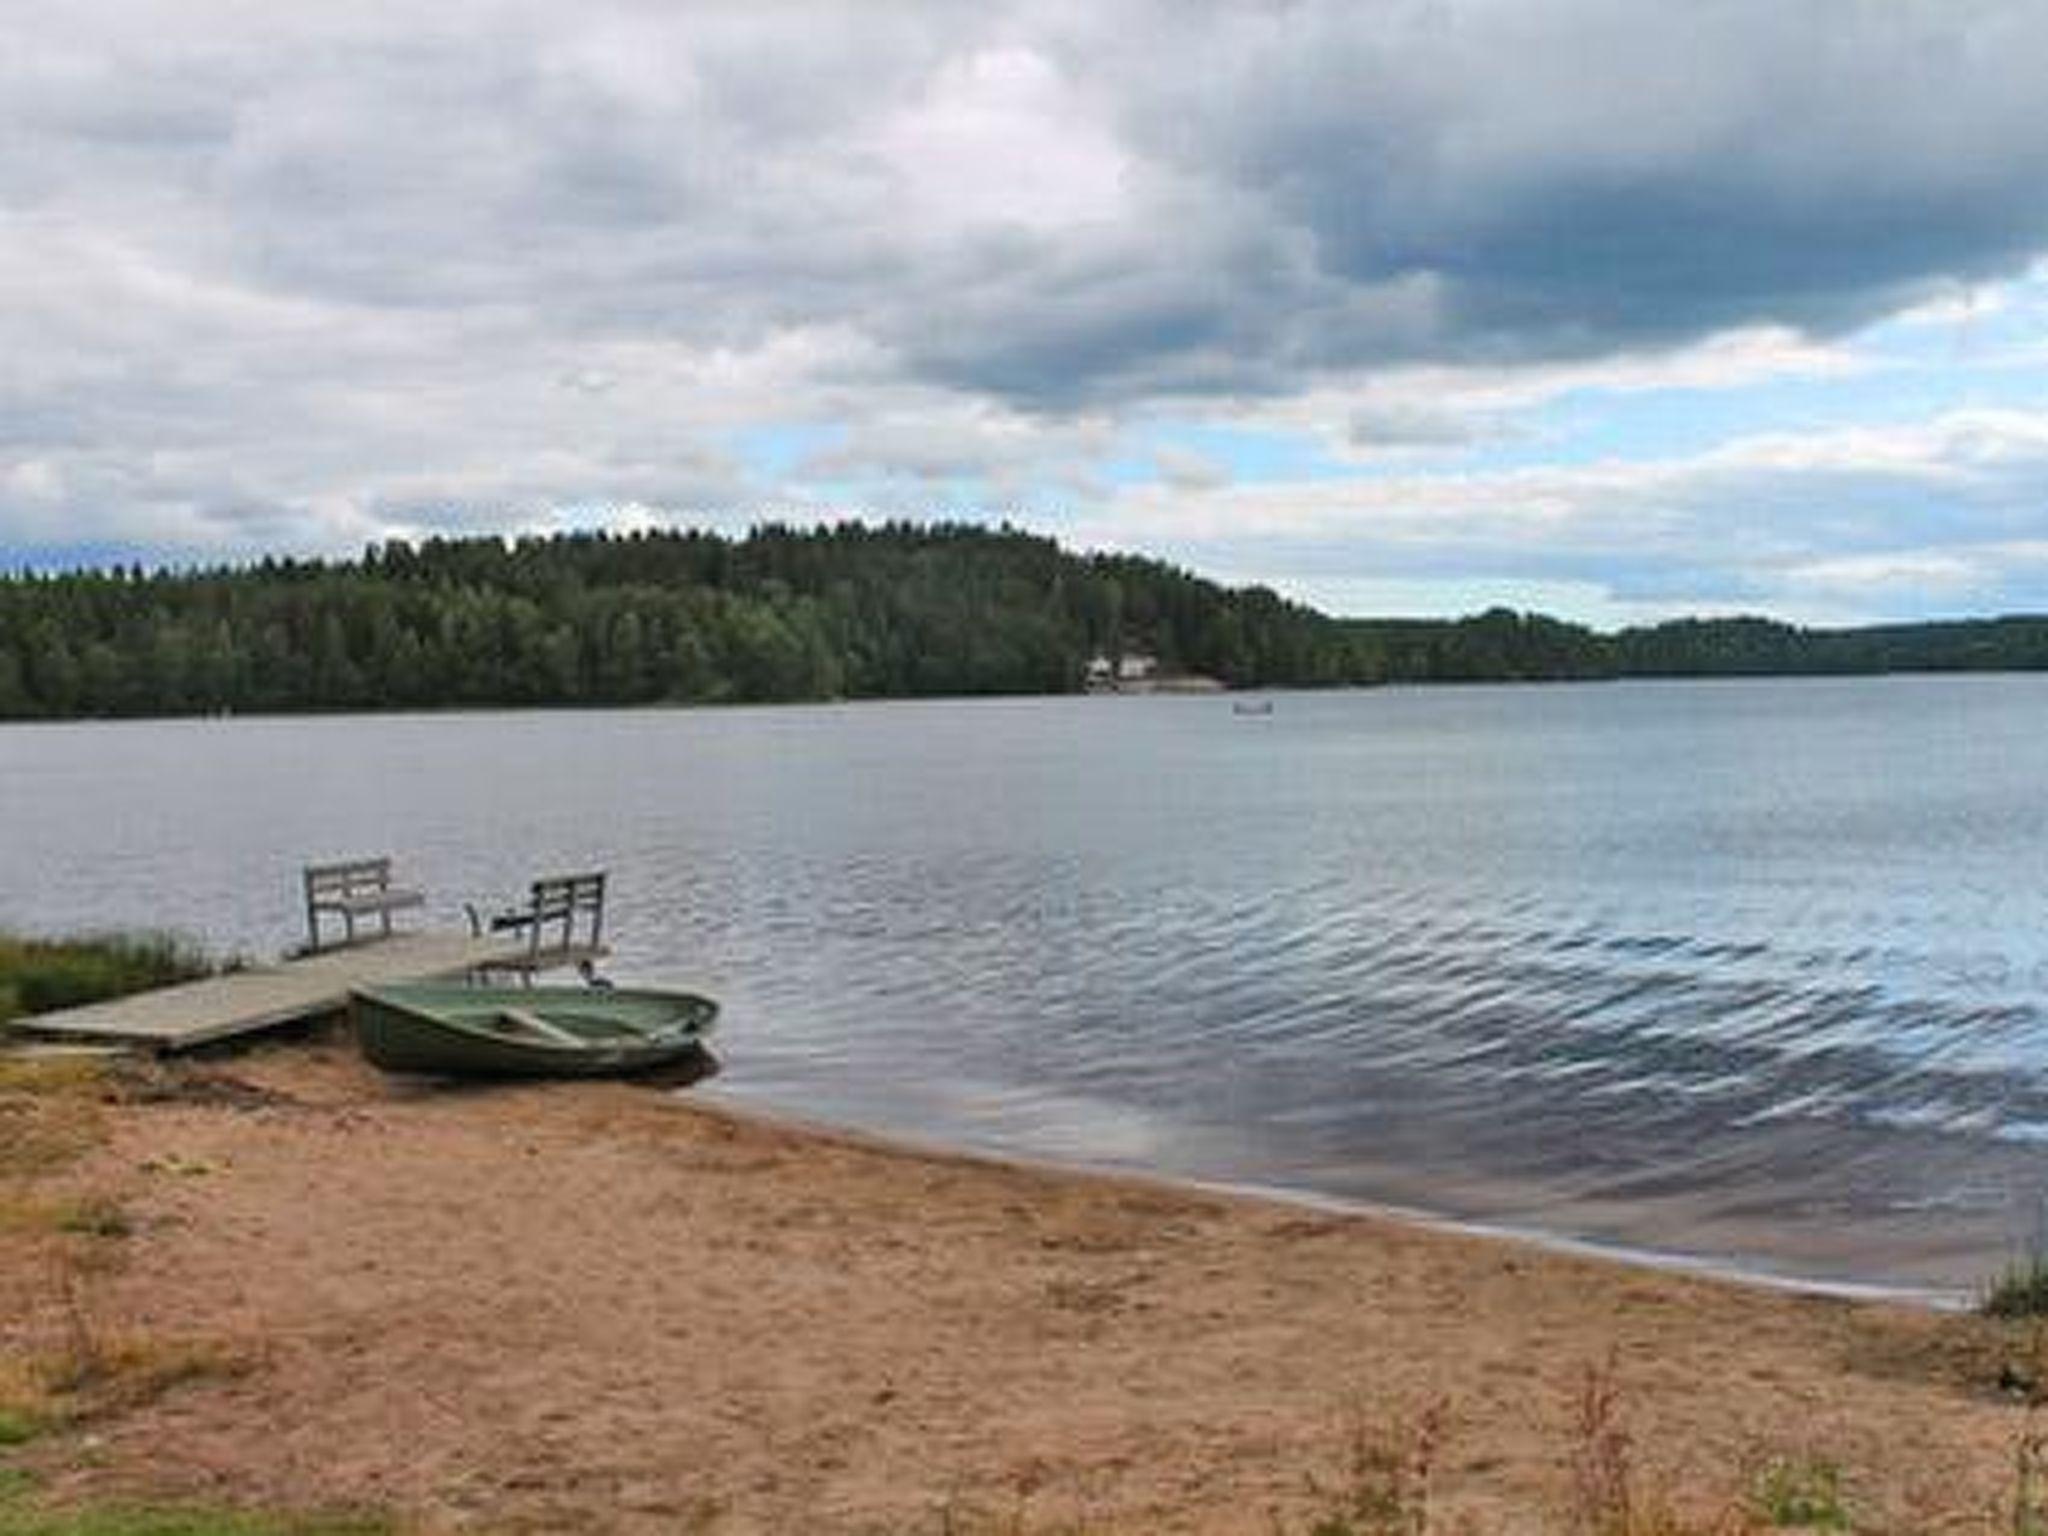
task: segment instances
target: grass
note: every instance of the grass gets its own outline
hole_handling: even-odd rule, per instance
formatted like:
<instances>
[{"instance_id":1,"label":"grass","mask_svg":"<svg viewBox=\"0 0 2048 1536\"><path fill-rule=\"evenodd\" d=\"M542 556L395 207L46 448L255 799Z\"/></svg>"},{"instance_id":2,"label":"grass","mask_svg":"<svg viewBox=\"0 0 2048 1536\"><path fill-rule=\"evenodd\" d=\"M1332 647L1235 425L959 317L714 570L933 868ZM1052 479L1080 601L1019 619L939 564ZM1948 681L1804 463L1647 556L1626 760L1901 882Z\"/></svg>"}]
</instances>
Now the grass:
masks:
<instances>
[{"instance_id":1,"label":"grass","mask_svg":"<svg viewBox=\"0 0 2048 1536\"><path fill-rule=\"evenodd\" d=\"M28 1487L20 1482L0 1485L0 1536L392 1536L396 1528L384 1518L355 1516L304 1516L227 1510L197 1506L153 1506L136 1504L48 1505L34 1500Z\"/></svg>"},{"instance_id":2,"label":"grass","mask_svg":"<svg viewBox=\"0 0 2048 1536\"><path fill-rule=\"evenodd\" d=\"M1843 1477L1839 1466L1828 1459L1808 1456L1780 1456L1771 1458L1757 1476L1751 1495L1752 1511L1772 1527L1820 1531L1847 1531L1853 1524L1844 1501Z\"/></svg>"},{"instance_id":3,"label":"grass","mask_svg":"<svg viewBox=\"0 0 2048 1536\"><path fill-rule=\"evenodd\" d=\"M72 1162L101 1141L105 1133L103 1102L113 1087L105 1062L91 1058L0 1058L0 1180L23 1181L51 1173ZM6 1200L11 1210L24 1202L19 1197Z\"/></svg>"},{"instance_id":4,"label":"grass","mask_svg":"<svg viewBox=\"0 0 2048 1536\"><path fill-rule=\"evenodd\" d=\"M80 1508L0 1507L0 1536L372 1536L393 1530L388 1521L316 1518L308 1519L196 1508L108 1505Z\"/></svg>"},{"instance_id":5,"label":"grass","mask_svg":"<svg viewBox=\"0 0 2048 1536\"><path fill-rule=\"evenodd\" d=\"M2034 1318L2048 1316L2048 1253L2037 1247L2034 1251L2015 1261L1990 1284L1980 1304L1981 1310L1988 1316L2007 1319Z\"/></svg>"},{"instance_id":6,"label":"grass","mask_svg":"<svg viewBox=\"0 0 2048 1536\"><path fill-rule=\"evenodd\" d=\"M116 933L45 939L0 934L0 1025L17 1018L81 1005L211 974L216 968L206 956L186 941L166 933Z\"/></svg>"},{"instance_id":7,"label":"grass","mask_svg":"<svg viewBox=\"0 0 2048 1536\"><path fill-rule=\"evenodd\" d=\"M101 1143L107 1134L107 1106L133 1086L120 1068L95 1057L0 1057L0 1261L19 1277L46 1268L50 1283L19 1298L29 1305L0 1349L0 1449L95 1417L139 1405L186 1381L236 1372L246 1367L245 1357L215 1342L151 1334L112 1325L101 1315L92 1291L92 1275L123 1263L120 1241L132 1233L132 1221L118 1201L104 1191L51 1189L45 1184Z\"/></svg>"},{"instance_id":8,"label":"grass","mask_svg":"<svg viewBox=\"0 0 2048 1536\"><path fill-rule=\"evenodd\" d=\"M89 1269L74 1257L59 1257L52 1270L61 1327L55 1344L36 1353L13 1352L0 1376L0 1412L11 1411L33 1431L138 1406L187 1381L236 1374L248 1368L248 1356L214 1341L169 1337L110 1326L100 1314L88 1283Z\"/></svg>"},{"instance_id":9,"label":"grass","mask_svg":"<svg viewBox=\"0 0 2048 1536\"><path fill-rule=\"evenodd\" d=\"M372 1515L313 1515L237 1510L198 1505L122 1502L52 1503L37 1498L34 1477L19 1469L0 1466L0 1536L398 1536L398 1528L390 1519Z\"/></svg>"},{"instance_id":10,"label":"grass","mask_svg":"<svg viewBox=\"0 0 2048 1536\"><path fill-rule=\"evenodd\" d=\"M251 1368L251 1356L214 1340L169 1337L137 1331L96 1327L84 1332L73 1323L57 1346L39 1351L11 1350L0 1356L0 1450L22 1445L42 1436L143 1405L186 1382L238 1374Z\"/></svg>"},{"instance_id":11,"label":"grass","mask_svg":"<svg viewBox=\"0 0 2048 1536\"><path fill-rule=\"evenodd\" d=\"M1568 1404L1560 1462L1561 1496L1546 1518L1517 1520L1512 1528L1557 1532L1564 1536L1749 1536L1765 1530L1848 1531L1856 1528L1845 1498L1843 1472L1835 1462L1815 1455L1775 1455L1763 1464L1745 1496L1728 1499L1703 1514L1688 1510L1636 1465L1615 1361L1587 1368ZM1328 1485L1311 1482L1312 1508L1299 1525L1272 1518L1273 1536L1432 1536L1446 1528L1433 1494L1448 1441L1449 1408L1441 1401L1418 1418L1365 1422L1351 1433L1343 1476ZM2042 1444L2023 1439L2010 1504L2012 1519L2000 1525L2012 1536L2048 1536L2048 1528L2026 1516L2039 1507ZM1453 1536L1480 1536L1483 1528L1466 1519L1449 1523Z\"/></svg>"},{"instance_id":12,"label":"grass","mask_svg":"<svg viewBox=\"0 0 2048 1536\"><path fill-rule=\"evenodd\" d=\"M23 1194L0 1192L0 1233L53 1232L96 1238L115 1239L132 1236L133 1220L117 1201L103 1194L85 1194L53 1199L42 1199Z\"/></svg>"}]
</instances>

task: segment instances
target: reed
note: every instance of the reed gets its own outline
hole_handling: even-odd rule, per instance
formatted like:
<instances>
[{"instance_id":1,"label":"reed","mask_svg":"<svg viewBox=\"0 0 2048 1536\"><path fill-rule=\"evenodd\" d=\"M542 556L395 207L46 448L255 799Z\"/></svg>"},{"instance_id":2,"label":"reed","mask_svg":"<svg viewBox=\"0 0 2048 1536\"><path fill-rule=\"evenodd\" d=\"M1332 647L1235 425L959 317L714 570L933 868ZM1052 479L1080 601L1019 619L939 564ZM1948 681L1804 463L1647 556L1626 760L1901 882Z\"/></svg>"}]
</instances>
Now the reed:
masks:
<instances>
[{"instance_id":1,"label":"reed","mask_svg":"<svg viewBox=\"0 0 2048 1536\"><path fill-rule=\"evenodd\" d=\"M68 1008L207 975L217 967L191 943L172 934L144 932L85 935L63 938L34 938L0 933L0 1025L16 1018Z\"/></svg>"}]
</instances>

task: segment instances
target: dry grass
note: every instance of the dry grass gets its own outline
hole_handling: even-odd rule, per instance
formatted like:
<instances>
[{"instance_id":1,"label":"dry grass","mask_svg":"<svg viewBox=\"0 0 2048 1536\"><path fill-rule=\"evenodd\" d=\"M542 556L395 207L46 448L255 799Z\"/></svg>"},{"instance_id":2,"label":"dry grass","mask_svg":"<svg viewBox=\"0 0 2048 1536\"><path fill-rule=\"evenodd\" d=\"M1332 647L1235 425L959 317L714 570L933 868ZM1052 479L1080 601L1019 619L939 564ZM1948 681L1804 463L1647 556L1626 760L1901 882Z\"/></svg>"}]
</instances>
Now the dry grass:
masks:
<instances>
[{"instance_id":1,"label":"dry grass","mask_svg":"<svg viewBox=\"0 0 2048 1536\"><path fill-rule=\"evenodd\" d=\"M49 1268L55 1311L53 1337L0 1350L0 1423L12 1424L17 1441L37 1432L140 1406L183 1382L242 1373L256 1363L252 1353L214 1340L162 1336L113 1324L103 1318L92 1291L91 1266L62 1251Z\"/></svg>"},{"instance_id":2,"label":"dry grass","mask_svg":"<svg viewBox=\"0 0 2048 1536\"><path fill-rule=\"evenodd\" d=\"M37 1178L70 1164L105 1139L107 1132L103 1102L113 1089L107 1063L97 1058L0 1056L0 1194L6 1182Z\"/></svg>"},{"instance_id":3,"label":"dry grass","mask_svg":"<svg viewBox=\"0 0 2048 1536\"><path fill-rule=\"evenodd\" d=\"M1448 1424L1448 1406L1439 1401L1411 1419L1401 1414L1380 1421L1358 1411L1345 1444L1339 1476L1329 1480L1308 1479L1315 1511L1303 1528L1303 1536L1427 1536L1434 1526L1432 1500Z\"/></svg>"},{"instance_id":4,"label":"dry grass","mask_svg":"<svg viewBox=\"0 0 2048 1536\"><path fill-rule=\"evenodd\" d=\"M148 1401L183 1381L245 1370L248 1356L213 1341L163 1337L120 1326L105 1317L93 1291L93 1275L121 1264L119 1239L130 1234L131 1221L117 1198L102 1190L50 1187L107 1138L107 1105L125 1095L123 1072L100 1058L62 1057L0 1057L0 1262L8 1276L6 1329L0 1332L0 1446Z\"/></svg>"},{"instance_id":5,"label":"dry grass","mask_svg":"<svg viewBox=\"0 0 2048 1536\"><path fill-rule=\"evenodd\" d=\"M93 1055L0 1056L0 1094L95 1096L105 1087L108 1076L107 1058Z\"/></svg>"},{"instance_id":6,"label":"dry grass","mask_svg":"<svg viewBox=\"0 0 2048 1536\"><path fill-rule=\"evenodd\" d=\"M32 1233L58 1233L101 1238L117 1238L131 1235L132 1220L118 1201L106 1194L93 1192L50 1197L0 1189L0 1235Z\"/></svg>"}]
</instances>

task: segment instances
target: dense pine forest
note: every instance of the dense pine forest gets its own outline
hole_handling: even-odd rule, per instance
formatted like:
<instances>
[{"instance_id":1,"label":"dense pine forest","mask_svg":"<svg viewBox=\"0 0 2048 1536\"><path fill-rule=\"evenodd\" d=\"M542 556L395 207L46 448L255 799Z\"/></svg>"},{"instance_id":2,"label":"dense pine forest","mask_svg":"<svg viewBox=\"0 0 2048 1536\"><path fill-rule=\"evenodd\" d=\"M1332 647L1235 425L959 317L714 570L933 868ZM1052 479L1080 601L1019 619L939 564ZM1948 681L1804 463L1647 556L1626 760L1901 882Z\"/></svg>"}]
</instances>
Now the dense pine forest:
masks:
<instances>
[{"instance_id":1,"label":"dense pine forest","mask_svg":"<svg viewBox=\"0 0 2048 1536\"><path fill-rule=\"evenodd\" d=\"M0 578L0 719L495 705L580 705L1066 692L1081 688L1090 657L1145 652L1166 671L1206 675L1237 687L1690 675L2048 667L2048 618L1813 631L1757 619L1679 622L1612 634L1504 609L1457 621L1337 620L1258 588L1226 589L1149 558L1068 553L1047 538L975 526L843 525L802 530L770 525L739 539L691 531L391 542L344 563L269 559L253 566L190 571L113 570Z\"/></svg>"}]
</instances>

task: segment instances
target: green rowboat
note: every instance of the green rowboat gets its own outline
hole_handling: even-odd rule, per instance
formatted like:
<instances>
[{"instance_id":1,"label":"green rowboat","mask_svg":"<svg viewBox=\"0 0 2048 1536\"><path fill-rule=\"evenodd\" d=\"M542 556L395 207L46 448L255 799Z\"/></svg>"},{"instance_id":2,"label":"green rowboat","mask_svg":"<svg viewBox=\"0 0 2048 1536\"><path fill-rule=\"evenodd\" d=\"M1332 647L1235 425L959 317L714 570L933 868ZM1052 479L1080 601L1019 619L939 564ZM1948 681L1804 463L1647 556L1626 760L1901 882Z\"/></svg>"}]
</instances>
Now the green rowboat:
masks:
<instances>
[{"instance_id":1,"label":"green rowboat","mask_svg":"<svg viewBox=\"0 0 2048 1536\"><path fill-rule=\"evenodd\" d=\"M693 994L668 991L566 987L476 987L452 984L410 984L353 990L349 1010L360 1049L368 1060L385 1071L450 1076L537 1077L622 1075L676 1062L700 1051L716 1020L717 1003Z\"/></svg>"}]
</instances>

